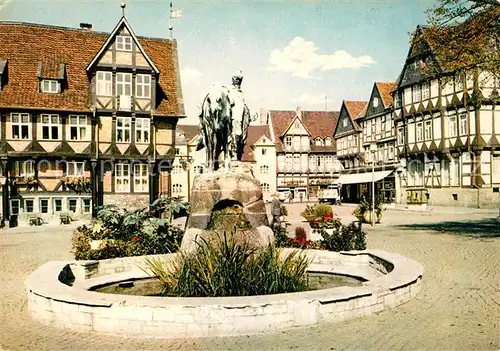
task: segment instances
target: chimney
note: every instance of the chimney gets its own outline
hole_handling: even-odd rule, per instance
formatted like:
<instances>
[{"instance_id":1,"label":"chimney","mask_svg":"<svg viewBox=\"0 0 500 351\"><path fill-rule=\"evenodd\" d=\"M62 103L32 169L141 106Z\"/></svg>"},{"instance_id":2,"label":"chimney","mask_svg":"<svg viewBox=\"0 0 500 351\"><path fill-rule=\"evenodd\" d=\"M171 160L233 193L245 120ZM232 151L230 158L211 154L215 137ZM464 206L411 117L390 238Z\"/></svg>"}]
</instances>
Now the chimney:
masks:
<instances>
[{"instance_id":1,"label":"chimney","mask_svg":"<svg viewBox=\"0 0 500 351\"><path fill-rule=\"evenodd\" d=\"M260 125L264 125L268 124L267 117L267 112L265 108L260 108Z\"/></svg>"},{"instance_id":2,"label":"chimney","mask_svg":"<svg viewBox=\"0 0 500 351\"><path fill-rule=\"evenodd\" d=\"M80 28L83 29L90 31L92 30L92 24L88 23L80 23Z\"/></svg>"},{"instance_id":3,"label":"chimney","mask_svg":"<svg viewBox=\"0 0 500 351\"><path fill-rule=\"evenodd\" d=\"M296 114L299 119L301 119L302 115L301 112L301 108L302 107L298 106L296 108Z\"/></svg>"}]
</instances>

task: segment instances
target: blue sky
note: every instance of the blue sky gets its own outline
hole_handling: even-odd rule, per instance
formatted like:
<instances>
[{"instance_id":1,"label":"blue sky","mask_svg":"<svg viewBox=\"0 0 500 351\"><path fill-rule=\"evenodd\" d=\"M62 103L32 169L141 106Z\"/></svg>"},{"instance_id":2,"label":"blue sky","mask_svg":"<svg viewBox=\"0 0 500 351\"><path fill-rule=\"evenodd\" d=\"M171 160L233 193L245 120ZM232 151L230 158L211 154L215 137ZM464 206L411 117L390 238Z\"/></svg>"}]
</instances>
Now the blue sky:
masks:
<instances>
[{"instance_id":1,"label":"blue sky","mask_svg":"<svg viewBox=\"0 0 500 351\"><path fill-rule=\"evenodd\" d=\"M437 0L407 0L297 1L174 1L174 9L182 10L182 17L173 20L174 36L178 42L183 93L188 119L182 123L196 123L197 103L213 82L230 84L232 72L240 68L244 73L242 89L252 113L258 112L260 107L271 109L294 109L299 105L304 110L325 110L325 97L328 110L339 110L342 100L368 100L374 81L394 81L400 72L408 50L408 32L415 29L416 25L425 23L424 10L435 4ZM0 0L0 20L10 20L78 27L80 22L93 23L93 30L110 32L121 17L120 0L41 1L31 0ZM126 16L138 36L169 37L168 23L169 1L127 0Z\"/></svg>"}]
</instances>

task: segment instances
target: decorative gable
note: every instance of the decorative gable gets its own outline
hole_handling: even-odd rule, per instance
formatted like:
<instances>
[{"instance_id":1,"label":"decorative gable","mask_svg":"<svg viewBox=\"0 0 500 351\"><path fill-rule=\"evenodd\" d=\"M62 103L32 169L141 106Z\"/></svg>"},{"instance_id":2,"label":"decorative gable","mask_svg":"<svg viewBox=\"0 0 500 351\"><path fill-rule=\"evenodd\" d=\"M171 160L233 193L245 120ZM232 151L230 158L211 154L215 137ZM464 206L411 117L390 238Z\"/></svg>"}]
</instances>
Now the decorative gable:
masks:
<instances>
[{"instance_id":1,"label":"decorative gable","mask_svg":"<svg viewBox=\"0 0 500 351\"><path fill-rule=\"evenodd\" d=\"M304 125L301 119L297 116L296 116L289 125L288 127L283 134L283 136L290 135L299 135L310 136L310 134L306 127Z\"/></svg>"},{"instance_id":2,"label":"decorative gable","mask_svg":"<svg viewBox=\"0 0 500 351\"><path fill-rule=\"evenodd\" d=\"M274 144L266 135L262 135L253 145L254 146L274 146Z\"/></svg>"},{"instance_id":3,"label":"decorative gable","mask_svg":"<svg viewBox=\"0 0 500 351\"><path fill-rule=\"evenodd\" d=\"M334 136L336 137L343 134L351 132L356 130L355 126L348 111L344 102L341 109Z\"/></svg>"},{"instance_id":4,"label":"decorative gable","mask_svg":"<svg viewBox=\"0 0 500 351\"><path fill-rule=\"evenodd\" d=\"M152 69L156 74L160 72L143 48L125 17L122 17L101 48L87 67L86 70L90 71L97 66L113 65L113 55L115 55L115 63L118 65L133 65Z\"/></svg>"},{"instance_id":5,"label":"decorative gable","mask_svg":"<svg viewBox=\"0 0 500 351\"><path fill-rule=\"evenodd\" d=\"M377 114L383 112L385 108L383 100L381 95L378 89L376 84L374 84L374 86L372 90L366 113L366 116L369 116Z\"/></svg>"}]
</instances>

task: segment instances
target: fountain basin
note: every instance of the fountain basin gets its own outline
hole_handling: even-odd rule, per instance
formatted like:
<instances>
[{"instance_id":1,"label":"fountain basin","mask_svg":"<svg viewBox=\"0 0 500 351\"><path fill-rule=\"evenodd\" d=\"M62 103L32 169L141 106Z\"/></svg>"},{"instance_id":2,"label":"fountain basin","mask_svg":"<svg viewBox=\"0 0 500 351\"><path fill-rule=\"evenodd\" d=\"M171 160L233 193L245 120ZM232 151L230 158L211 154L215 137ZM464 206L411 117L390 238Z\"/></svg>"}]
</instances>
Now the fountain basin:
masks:
<instances>
[{"instance_id":1,"label":"fountain basin","mask_svg":"<svg viewBox=\"0 0 500 351\"><path fill-rule=\"evenodd\" d=\"M102 293L90 290L115 283L147 278L148 274L141 269L145 269L144 257L133 257L96 261L51 261L38 268L26 280L29 311L34 319L47 325L84 331L94 331L136 337L172 338L241 335L273 332L285 329L332 322L338 322L352 318L366 316L404 303L417 295L421 288L423 268L419 263L400 255L377 250L353 251L341 253L317 250L303 250L313 260L308 271L323 274L334 274L359 278L366 281L359 286L346 286L295 293L236 297L190 298L124 295ZM286 254L296 249L285 249L282 253ZM172 258L177 254L161 255Z\"/></svg>"}]
</instances>

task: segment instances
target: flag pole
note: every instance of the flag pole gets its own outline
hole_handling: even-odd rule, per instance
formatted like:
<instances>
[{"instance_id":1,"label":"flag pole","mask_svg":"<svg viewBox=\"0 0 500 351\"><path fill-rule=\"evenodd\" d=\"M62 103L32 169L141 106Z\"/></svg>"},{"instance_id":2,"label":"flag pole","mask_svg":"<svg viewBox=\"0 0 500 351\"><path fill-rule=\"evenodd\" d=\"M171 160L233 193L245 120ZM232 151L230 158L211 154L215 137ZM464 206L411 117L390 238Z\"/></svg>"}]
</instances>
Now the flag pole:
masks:
<instances>
[{"instance_id":1,"label":"flag pole","mask_svg":"<svg viewBox=\"0 0 500 351\"><path fill-rule=\"evenodd\" d=\"M169 26L170 38L172 41L173 37L173 31L172 18L173 4L174 3L170 2L169 19Z\"/></svg>"}]
</instances>

